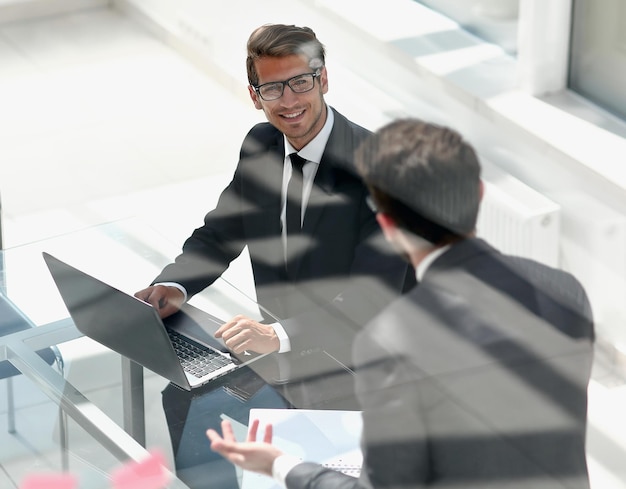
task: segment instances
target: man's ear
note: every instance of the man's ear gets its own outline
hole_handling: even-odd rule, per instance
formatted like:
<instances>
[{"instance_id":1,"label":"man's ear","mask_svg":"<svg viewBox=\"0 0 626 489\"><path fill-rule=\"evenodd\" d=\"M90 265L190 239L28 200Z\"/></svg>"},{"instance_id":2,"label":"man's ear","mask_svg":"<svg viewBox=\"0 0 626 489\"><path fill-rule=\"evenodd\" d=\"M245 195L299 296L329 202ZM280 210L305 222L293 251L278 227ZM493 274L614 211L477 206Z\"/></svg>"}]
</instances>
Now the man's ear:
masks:
<instances>
[{"instance_id":1,"label":"man's ear","mask_svg":"<svg viewBox=\"0 0 626 489\"><path fill-rule=\"evenodd\" d=\"M325 94L328 92L328 78L327 73L325 65L321 70L320 79L320 85L322 89L322 93Z\"/></svg>"},{"instance_id":2,"label":"man's ear","mask_svg":"<svg viewBox=\"0 0 626 489\"><path fill-rule=\"evenodd\" d=\"M264 109L263 108L260 102L259 97L255 90L254 89L251 85L248 85L248 88L249 94L253 102L256 109L260 110Z\"/></svg>"},{"instance_id":3,"label":"man's ear","mask_svg":"<svg viewBox=\"0 0 626 489\"><path fill-rule=\"evenodd\" d=\"M483 198L484 194L484 183L482 179L480 179L479 182L479 201L481 202Z\"/></svg>"},{"instance_id":4,"label":"man's ear","mask_svg":"<svg viewBox=\"0 0 626 489\"><path fill-rule=\"evenodd\" d=\"M387 214L380 212L376 212L376 218L378 223L381 228L384 235L388 242L392 242L395 235L398 229L396 224L392 217Z\"/></svg>"}]
</instances>

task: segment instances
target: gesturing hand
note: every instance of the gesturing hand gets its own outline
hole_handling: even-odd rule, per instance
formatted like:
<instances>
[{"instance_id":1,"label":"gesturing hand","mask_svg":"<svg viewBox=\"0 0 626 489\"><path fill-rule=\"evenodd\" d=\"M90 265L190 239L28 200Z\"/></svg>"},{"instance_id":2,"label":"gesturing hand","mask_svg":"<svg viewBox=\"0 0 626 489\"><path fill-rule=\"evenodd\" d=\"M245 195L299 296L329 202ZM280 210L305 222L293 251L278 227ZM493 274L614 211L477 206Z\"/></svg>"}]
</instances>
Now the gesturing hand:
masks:
<instances>
[{"instance_id":1,"label":"gesturing hand","mask_svg":"<svg viewBox=\"0 0 626 489\"><path fill-rule=\"evenodd\" d=\"M250 426L247 438L245 442L237 442L235 438L230 422L224 419L221 424L223 437L216 431L212 429L207 430L206 434L211 443L211 449L221 455L229 461L243 469L258 472L268 476L272 476L272 466L275 459L284 453L272 445L272 433L273 429L271 424L266 425L263 441L257 441L257 434L259 426L259 420L254 420Z\"/></svg>"}]
</instances>

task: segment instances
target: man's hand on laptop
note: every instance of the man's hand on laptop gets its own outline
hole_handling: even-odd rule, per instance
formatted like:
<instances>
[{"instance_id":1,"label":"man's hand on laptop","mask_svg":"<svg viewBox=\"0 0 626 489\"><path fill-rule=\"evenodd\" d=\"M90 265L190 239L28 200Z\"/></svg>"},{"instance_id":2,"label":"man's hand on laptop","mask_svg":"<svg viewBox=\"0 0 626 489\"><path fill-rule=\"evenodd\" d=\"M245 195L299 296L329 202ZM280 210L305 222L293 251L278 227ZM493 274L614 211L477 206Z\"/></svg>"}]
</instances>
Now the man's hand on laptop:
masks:
<instances>
[{"instance_id":1,"label":"man's hand on laptop","mask_svg":"<svg viewBox=\"0 0 626 489\"><path fill-rule=\"evenodd\" d=\"M258 353L269 353L279 351L280 343L278 336L272 326L268 325L262 324L243 315L237 315L229 321L222 325L215 333L215 338L222 338L227 347L234 353L239 354L249 350Z\"/></svg>"},{"instance_id":2,"label":"man's hand on laptop","mask_svg":"<svg viewBox=\"0 0 626 489\"><path fill-rule=\"evenodd\" d=\"M155 285L139 291L134 294L134 296L141 300L150 304L157 310L161 318L164 318L171 315L180 310L185 300L183 292L175 286Z\"/></svg>"}]
</instances>

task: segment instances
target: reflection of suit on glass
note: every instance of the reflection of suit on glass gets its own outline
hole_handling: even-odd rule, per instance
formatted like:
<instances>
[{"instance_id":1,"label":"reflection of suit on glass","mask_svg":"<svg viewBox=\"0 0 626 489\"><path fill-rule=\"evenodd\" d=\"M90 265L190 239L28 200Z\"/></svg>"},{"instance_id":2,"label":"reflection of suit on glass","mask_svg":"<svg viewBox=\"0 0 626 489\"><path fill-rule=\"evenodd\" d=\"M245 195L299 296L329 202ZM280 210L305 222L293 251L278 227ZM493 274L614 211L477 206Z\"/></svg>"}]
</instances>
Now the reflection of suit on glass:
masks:
<instances>
[{"instance_id":1,"label":"reflection of suit on glass","mask_svg":"<svg viewBox=\"0 0 626 489\"><path fill-rule=\"evenodd\" d=\"M353 170L353 151L369 132L353 123L335 111L333 127L318 169L306 211L302 232L308 243L307 249L299 255L294 276L287 277L281 235L281 187L284 157L283 134L268 123L257 124L244 140L234 178L221 195L215 209L207 214L204 225L196 230L184 245L182 254L158 276L155 282L171 281L181 283L192 296L216 280L247 245L249 250L259 303L280 319L290 339L293 354L297 356L346 339L350 342L354 327L359 327L392 297L376 293L366 294L370 284L366 277L377 277L393 295L403 288L408 266L389 249L382 238L373 214L365 203L366 189ZM345 314L350 317L350 325L343 330L333 318ZM357 289L356 284L362 285L359 295L351 292ZM309 315L296 317L307 311Z\"/></svg>"},{"instance_id":2,"label":"reflection of suit on glass","mask_svg":"<svg viewBox=\"0 0 626 489\"><path fill-rule=\"evenodd\" d=\"M288 489L305 488L315 478L317 488L379 487L392 488L441 487L486 488L589 488L585 456L586 396L592 358L593 327L589 305L584 290L571 275L524 259L503 256L482 240L470 239L454 245L432 263L417 287L394 303L360 333L354 347L358 396L364 415L363 447L365 459L361 480L352 479L312 464L301 464L290 471L287 478Z\"/></svg>"}]
</instances>

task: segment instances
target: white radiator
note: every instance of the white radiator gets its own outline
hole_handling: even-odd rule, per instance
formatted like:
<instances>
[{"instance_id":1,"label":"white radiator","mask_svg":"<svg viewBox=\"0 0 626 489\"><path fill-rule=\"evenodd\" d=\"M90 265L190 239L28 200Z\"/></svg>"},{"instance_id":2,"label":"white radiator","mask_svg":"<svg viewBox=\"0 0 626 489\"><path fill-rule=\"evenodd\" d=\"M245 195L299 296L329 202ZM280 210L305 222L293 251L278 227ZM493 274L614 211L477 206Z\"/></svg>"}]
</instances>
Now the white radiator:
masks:
<instances>
[{"instance_id":1,"label":"white radiator","mask_svg":"<svg viewBox=\"0 0 626 489\"><path fill-rule=\"evenodd\" d=\"M485 185L483 198L477 224L477 235L485 239L504 253L531 258L551 266L559 266L560 206L545 196L531 188L511 175L483 161L483 170L482 177Z\"/></svg>"},{"instance_id":2,"label":"white radiator","mask_svg":"<svg viewBox=\"0 0 626 489\"><path fill-rule=\"evenodd\" d=\"M562 261L563 268L573 273L583 284L591 301L597 334L619 349L622 353L626 353L626 303L624 299L626 295L626 215L591 196L579 191L573 190L568 194L563 193L557 197L567 211L562 217Z\"/></svg>"}]
</instances>

